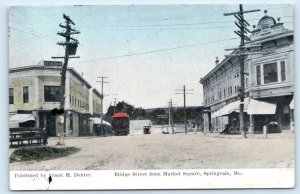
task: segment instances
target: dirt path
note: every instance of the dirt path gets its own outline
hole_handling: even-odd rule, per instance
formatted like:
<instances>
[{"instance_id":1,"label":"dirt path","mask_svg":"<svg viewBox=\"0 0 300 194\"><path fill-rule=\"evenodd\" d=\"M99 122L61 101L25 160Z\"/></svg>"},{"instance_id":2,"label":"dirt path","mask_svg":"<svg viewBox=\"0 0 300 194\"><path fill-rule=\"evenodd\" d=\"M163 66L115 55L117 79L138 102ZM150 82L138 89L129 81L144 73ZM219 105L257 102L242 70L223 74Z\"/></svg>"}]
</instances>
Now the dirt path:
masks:
<instances>
[{"instance_id":1,"label":"dirt path","mask_svg":"<svg viewBox=\"0 0 300 194\"><path fill-rule=\"evenodd\" d=\"M11 170L99 170L128 169L190 169L213 168L287 168L294 167L294 134L275 134L269 135L270 139L263 139L263 137L258 135L253 135L245 140L236 135L230 136L222 136L214 134L205 135L201 133L197 134L173 134L166 135L160 134L101 137L88 137L66 138L66 145L78 147L82 150L75 154L62 158L39 162L19 162L10 164ZM49 140L49 144L54 146L57 141L55 138Z\"/></svg>"}]
</instances>

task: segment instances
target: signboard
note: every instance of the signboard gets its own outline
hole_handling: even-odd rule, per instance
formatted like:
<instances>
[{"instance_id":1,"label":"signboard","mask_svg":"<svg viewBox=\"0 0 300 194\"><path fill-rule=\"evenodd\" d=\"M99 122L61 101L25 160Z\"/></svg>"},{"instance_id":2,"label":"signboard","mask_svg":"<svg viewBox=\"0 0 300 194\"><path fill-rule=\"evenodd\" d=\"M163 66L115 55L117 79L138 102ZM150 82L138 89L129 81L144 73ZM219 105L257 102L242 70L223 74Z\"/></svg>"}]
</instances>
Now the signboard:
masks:
<instances>
[{"instance_id":1,"label":"signboard","mask_svg":"<svg viewBox=\"0 0 300 194\"><path fill-rule=\"evenodd\" d=\"M44 66L62 66L62 62L60 61L44 61Z\"/></svg>"}]
</instances>

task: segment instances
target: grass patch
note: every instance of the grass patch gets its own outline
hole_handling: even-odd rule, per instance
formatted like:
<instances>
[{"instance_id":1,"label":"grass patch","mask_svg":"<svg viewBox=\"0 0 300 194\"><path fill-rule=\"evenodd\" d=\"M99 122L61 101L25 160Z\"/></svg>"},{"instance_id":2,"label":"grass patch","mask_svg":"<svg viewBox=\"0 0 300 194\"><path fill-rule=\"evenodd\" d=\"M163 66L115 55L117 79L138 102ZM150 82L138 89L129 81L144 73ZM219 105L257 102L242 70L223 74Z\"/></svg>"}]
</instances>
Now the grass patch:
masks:
<instances>
[{"instance_id":1,"label":"grass patch","mask_svg":"<svg viewBox=\"0 0 300 194\"><path fill-rule=\"evenodd\" d=\"M34 160L39 161L53 159L67 156L75 153L79 151L80 151L80 149L75 147L64 147L60 148L52 147L30 147L26 148L21 148L17 149L11 154L10 159L10 163L24 161L29 161Z\"/></svg>"}]
</instances>

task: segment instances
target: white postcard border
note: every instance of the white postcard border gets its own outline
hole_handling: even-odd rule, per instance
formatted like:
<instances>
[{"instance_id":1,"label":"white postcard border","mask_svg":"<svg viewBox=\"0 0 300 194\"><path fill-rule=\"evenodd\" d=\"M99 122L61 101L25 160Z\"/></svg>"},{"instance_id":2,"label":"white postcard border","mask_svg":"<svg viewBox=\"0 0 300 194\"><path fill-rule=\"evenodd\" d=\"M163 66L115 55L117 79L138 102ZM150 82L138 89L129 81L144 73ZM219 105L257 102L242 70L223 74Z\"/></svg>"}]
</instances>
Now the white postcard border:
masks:
<instances>
[{"instance_id":1,"label":"white postcard border","mask_svg":"<svg viewBox=\"0 0 300 194\"><path fill-rule=\"evenodd\" d=\"M63 171L10 171L10 189L13 190L95 190L124 190L147 189L221 189L244 188L294 188L295 184L295 168L275 168L271 169L205 169L165 170L107 170L89 171L85 170ZM49 175L51 175L52 182L49 185Z\"/></svg>"}]
</instances>

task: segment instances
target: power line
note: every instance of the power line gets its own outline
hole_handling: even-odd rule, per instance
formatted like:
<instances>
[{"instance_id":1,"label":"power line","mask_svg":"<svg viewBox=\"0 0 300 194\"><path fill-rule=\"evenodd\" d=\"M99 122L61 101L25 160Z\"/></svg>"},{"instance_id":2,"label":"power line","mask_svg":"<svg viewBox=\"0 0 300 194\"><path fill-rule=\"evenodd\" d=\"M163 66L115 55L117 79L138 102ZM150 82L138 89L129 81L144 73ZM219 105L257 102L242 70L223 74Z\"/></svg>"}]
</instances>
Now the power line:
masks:
<instances>
[{"instance_id":1,"label":"power line","mask_svg":"<svg viewBox=\"0 0 300 194\"><path fill-rule=\"evenodd\" d=\"M161 20L177 20L181 19L196 18L204 18L208 16L199 15L195 15L193 16L178 17L174 17L164 18ZM287 7L279 7L271 8L273 7L268 7L268 10L282 9L286 9L289 7L285 6Z\"/></svg>"},{"instance_id":2,"label":"power line","mask_svg":"<svg viewBox=\"0 0 300 194\"><path fill-rule=\"evenodd\" d=\"M50 32L38 35L35 37L28 38L20 41L10 43L13 45L11 46L18 46L29 43L33 41L35 41L41 38L48 37L50 36L48 35L53 33L53 34L53 36L56 36L56 34L54 34L54 32L57 32L55 31L51 32Z\"/></svg>"},{"instance_id":3,"label":"power line","mask_svg":"<svg viewBox=\"0 0 300 194\"><path fill-rule=\"evenodd\" d=\"M7 28L12 29L18 32L24 33L34 36L40 36L40 35L29 32L18 29L14 27L9 27Z\"/></svg>"},{"instance_id":4,"label":"power line","mask_svg":"<svg viewBox=\"0 0 300 194\"><path fill-rule=\"evenodd\" d=\"M123 55L108 57L102 58L91 60L81 61L81 63L85 63L90 62L104 60L120 58L134 56L148 54L154 53L167 51L171 50L175 50L185 48L198 46L207 44L211 43L215 43L230 40L234 40L238 38L228 38L230 39L225 39L213 41L205 42L197 44L188 45L175 47L162 49L149 51L135 53Z\"/></svg>"},{"instance_id":5,"label":"power line","mask_svg":"<svg viewBox=\"0 0 300 194\"><path fill-rule=\"evenodd\" d=\"M232 23L235 21L212 21L208 22L202 22L188 23L184 23L166 24L152 24L146 25L130 26L87 26L90 28L117 28L119 29L120 27L123 28L131 28L148 27L155 27L172 26L181 26L198 25L216 24L231 23ZM253 21L257 20L257 21L261 18L250 18L252 19L248 19L248 21ZM281 18L287 18L292 17L294 16L281 16ZM216 25L215 27L217 27Z\"/></svg>"},{"instance_id":6,"label":"power line","mask_svg":"<svg viewBox=\"0 0 300 194\"><path fill-rule=\"evenodd\" d=\"M231 25L229 26L214 26L210 27L196 28L181 28L183 27L179 28L122 28L104 29L102 30L127 30L125 31L129 30L142 31L149 31L147 30L151 31L166 30L185 30L202 29L216 29L225 28L234 27Z\"/></svg>"}]
</instances>

